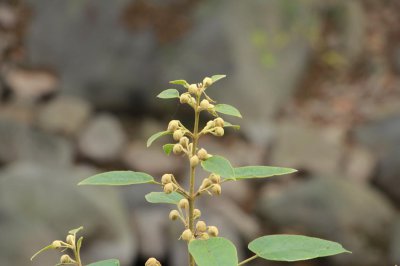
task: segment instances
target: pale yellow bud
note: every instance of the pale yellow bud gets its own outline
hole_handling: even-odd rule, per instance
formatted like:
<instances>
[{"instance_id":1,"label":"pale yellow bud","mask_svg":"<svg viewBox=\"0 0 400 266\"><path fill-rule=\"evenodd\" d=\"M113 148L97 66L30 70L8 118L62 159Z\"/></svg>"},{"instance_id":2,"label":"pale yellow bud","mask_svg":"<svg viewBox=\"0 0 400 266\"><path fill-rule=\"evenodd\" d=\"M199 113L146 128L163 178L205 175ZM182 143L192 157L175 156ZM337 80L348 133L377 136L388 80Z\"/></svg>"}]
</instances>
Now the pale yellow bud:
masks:
<instances>
[{"instance_id":1,"label":"pale yellow bud","mask_svg":"<svg viewBox=\"0 0 400 266\"><path fill-rule=\"evenodd\" d=\"M179 142L183 147L187 147L189 144L189 139L186 137L182 137L179 141Z\"/></svg>"},{"instance_id":2,"label":"pale yellow bud","mask_svg":"<svg viewBox=\"0 0 400 266\"><path fill-rule=\"evenodd\" d=\"M175 130L173 134L173 138L175 141L179 141L184 135L184 132L181 130L177 130L176 131Z\"/></svg>"},{"instance_id":3,"label":"pale yellow bud","mask_svg":"<svg viewBox=\"0 0 400 266\"><path fill-rule=\"evenodd\" d=\"M161 266L161 263L154 258L150 258L146 261L145 266Z\"/></svg>"},{"instance_id":4,"label":"pale yellow bud","mask_svg":"<svg viewBox=\"0 0 400 266\"><path fill-rule=\"evenodd\" d=\"M209 187L212 183L208 178L204 178L206 179L203 179L201 186L201 190L202 189Z\"/></svg>"},{"instance_id":5,"label":"pale yellow bud","mask_svg":"<svg viewBox=\"0 0 400 266\"><path fill-rule=\"evenodd\" d=\"M219 117L214 120L216 126L219 127L223 127L224 125L224 120L221 118Z\"/></svg>"},{"instance_id":6,"label":"pale yellow bud","mask_svg":"<svg viewBox=\"0 0 400 266\"><path fill-rule=\"evenodd\" d=\"M179 202L179 207L183 209L185 209L189 207L189 203L187 199L181 199Z\"/></svg>"},{"instance_id":7,"label":"pale yellow bud","mask_svg":"<svg viewBox=\"0 0 400 266\"><path fill-rule=\"evenodd\" d=\"M212 133L216 136L223 136L224 134L224 129L221 127L217 127L214 129L214 133Z\"/></svg>"},{"instance_id":8,"label":"pale yellow bud","mask_svg":"<svg viewBox=\"0 0 400 266\"><path fill-rule=\"evenodd\" d=\"M172 210L169 214L169 219L174 221L178 219L179 217L180 216L178 211L176 210Z\"/></svg>"},{"instance_id":9,"label":"pale yellow bud","mask_svg":"<svg viewBox=\"0 0 400 266\"><path fill-rule=\"evenodd\" d=\"M207 231L207 227L205 222L203 221L198 221L196 224L196 229L198 233L201 233Z\"/></svg>"},{"instance_id":10,"label":"pale yellow bud","mask_svg":"<svg viewBox=\"0 0 400 266\"><path fill-rule=\"evenodd\" d=\"M213 183L217 184L220 183L221 179L222 178L218 175L213 173L209 176L209 180Z\"/></svg>"},{"instance_id":11,"label":"pale yellow bud","mask_svg":"<svg viewBox=\"0 0 400 266\"><path fill-rule=\"evenodd\" d=\"M70 236L69 234L66 238L66 241L68 244L73 246L74 244L75 246L75 236L70 234Z\"/></svg>"},{"instance_id":12,"label":"pale yellow bud","mask_svg":"<svg viewBox=\"0 0 400 266\"><path fill-rule=\"evenodd\" d=\"M208 121L207 124L207 128L214 128L215 126L215 122L213 121Z\"/></svg>"},{"instance_id":13,"label":"pale yellow bud","mask_svg":"<svg viewBox=\"0 0 400 266\"><path fill-rule=\"evenodd\" d=\"M214 184L211 188L211 192L216 195L220 195L222 191L221 190L221 186L218 184Z\"/></svg>"},{"instance_id":14,"label":"pale yellow bud","mask_svg":"<svg viewBox=\"0 0 400 266\"><path fill-rule=\"evenodd\" d=\"M65 254L61 256L60 261L61 264L66 264L74 262L70 256L66 254Z\"/></svg>"},{"instance_id":15,"label":"pale yellow bud","mask_svg":"<svg viewBox=\"0 0 400 266\"><path fill-rule=\"evenodd\" d=\"M192 167L196 167L199 163L199 159L197 155L195 155L191 157L190 160L190 166Z\"/></svg>"},{"instance_id":16,"label":"pale yellow bud","mask_svg":"<svg viewBox=\"0 0 400 266\"><path fill-rule=\"evenodd\" d=\"M161 179L161 183L164 185L172 182L172 176L173 178L172 174L164 174Z\"/></svg>"},{"instance_id":17,"label":"pale yellow bud","mask_svg":"<svg viewBox=\"0 0 400 266\"><path fill-rule=\"evenodd\" d=\"M177 120L171 120L168 125L168 131L173 132L179 128L179 121Z\"/></svg>"},{"instance_id":18,"label":"pale yellow bud","mask_svg":"<svg viewBox=\"0 0 400 266\"><path fill-rule=\"evenodd\" d=\"M173 153L176 154L180 154L183 150L183 148L181 144L175 144L173 147Z\"/></svg>"},{"instance_id":19,"label":"pale yellow bud","mask_svg":"<svg viewBox=\"0 0 400 266\"><path fill-rule=\"evenodd\" d=\"M200 102L200 107L203 109L208 109L208 108L210 104L208 100L204 99Z\"/></svg>"},{"instance_id":20,"label":"pale yellow bud","mask_svg":"<svg viewBox=\"0 0 400 266\"><path fill-rule=\"evenodd\" d=\"M208 232L210 236L215 237L217 237L219 233L218 228L215 226L209 226L208 228Z\"/></svg>"},{"instance_id":21,"label":"pale yellow bud","mask_svg":"<svg viewBox=\"0 0 400 266\"><path fill-rule=\"evenodd\" d=\"M203 80L203 85L204 87L208 87L212 85L212 83L213 83L211 78L209 77L205 77Z\"/></svg>"},{"instance_id":22,"label":"pale yellow bud","mask_svg":"<svg viewBox=\"0 0 400 266\"><path fill-rule=\"evenodd\" d=\"M203 233L200 235L200 239L205 240L209 239L210 238L208 233Z\"/></svg>"},{"instance_id":23,"label":"pale yellow bud","mask_svg":"<svg viewBox=\"0 0 400 266\"><path fill-rule=\"evenodd\" d=\"M164 185L164 192L167 194L169 194L173 192L174 191L174 187L172 183L168 183Z\"/></svg>"},{"instance_id":24,"label":"pale yellow bud","mask_svg":"<svg viewBox=\"0 0 400 266\"><path fill-rule=\"evenodd\" d=\"M198 209L194 209L193 214L195 219L199 218L201 215L201 211Z\"/></svg>"},{"instance_id":25,"label":"pale yellow bud","mask_svg":"<svg viewBox=\"0 0 400 266\"><path fill-rule=\"evenodd\" d=\"M189 95L186 93L185 93L181 95L180 98L180 103L185 104L183 103L188 103L190 100L190 95Z\"/></svg>"},{"instance_id":26,"label":"pale yellow bud","mask_svg":"<svg viewBox=\"0 0 400 266\"><path fill-rule=\"evenodd\" d=\"M198 158L201 160L205 160L209 158L209 156L206 150L202 148L202 149L199 150L197 154Z\"/></svg>"},{"instance_id":27,"label":"pale yellow bud","mask_svg":"<svg viewBox=\"0 0 400 266\"><path fill-rule=\"evenodd\" d=\"M185 232L184 230L181 236L183 240L188 241L192 240L193 236L193 235L190 229L186 229Z\"/></svg>"},{"instance_id":28,"label":"pale yellow bud","mask_svg":"<svg viewBox=\"0 0 400 266\"><path fill-rule=\"evenodd\" d=\"M196 94L197 92L197 85L195 84L190 84L188 88L188 91L193 94Z\"/></svg>"},{"instance_id":29,"label":"pale yellow bud","mask_svg":"<svg viewBox=\"0 0 400 266\"><path fill-rule=\"evenodd\" d=\"M62 241L58 240L56 240L52 242L52 248L56 248L54 249L58 248L61 248L62 246Z\"/></svg>"}]
</instances>

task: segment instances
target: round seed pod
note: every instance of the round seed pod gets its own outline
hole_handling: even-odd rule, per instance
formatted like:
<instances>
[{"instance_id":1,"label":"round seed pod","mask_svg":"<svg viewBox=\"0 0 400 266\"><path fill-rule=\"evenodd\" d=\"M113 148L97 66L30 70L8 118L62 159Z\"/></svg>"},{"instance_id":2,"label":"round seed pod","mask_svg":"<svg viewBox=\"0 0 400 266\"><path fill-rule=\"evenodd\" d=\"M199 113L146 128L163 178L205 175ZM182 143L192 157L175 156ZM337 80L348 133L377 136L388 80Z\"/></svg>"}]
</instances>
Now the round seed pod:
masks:
<instances>
[{"instance_id":1,"label":"round seed pod","mask_svg":"<svg viewBox=\"0 0 400 266\"><path fill-rule=\"evenodd\" d=\"M164 185L164 192L167 194L169 194L173 192L174 191L174 187L172 183L168 183Z\"/></svg>"},{"instance_id":2,"label":"round seed pod","mask_svg":"<svg viewBox=\"0 0 400 266\"><path fill-rule=\"evenodd\" d=\"M211 188L211 192L215 195L220 195L222 191L221 190L221 186L218 184L214 184Z\"/></svg>"},{"instance_id":3,"label":"round seed pod","mask_svg":"<svg viewBox=\"0 0 400 266\"><path fill-rule=\"evenodd\" d=\"M176 131L175 130L173 134L173 138L175 141L179 141L184 135L184 132L181 130L177 130Z\"/></svg>"},{"instance_id":4,"label":"round seed pod","mask_svg":"<svg viewBox=\"0 0 400 266\"><path fill-rule=\"evenodd\" d=\"M189 95L186 93L185 93L181 95L180 98L180 103L184 104L189 102L190 100L190 95Z\"/></svg>"},{"instance_id":5,"label":"round seed pod","mask_svg":"<svg viewBox=\"0 0 400 266\"><path fill-rule=\"evenodd\" d=\"M204 160L208 159L208 154L206 150L202 148L202 149L199 150L197 154L197 155L200 160Z\"/></svg>"},{"instance_id":6,"label":"round seed pod","mask_svg":"<svg viewBox=\"0 0 400 266\"><path fill-rule=\"evenodd\" d=\"M215 226L209 226L208 228L208 232L210 236L215 237L217 237L219 233L219 231L217 227Z\"/></svg>"},{"instance_id":7,"label":"round seed pod","mask_svg":"<svg viewBox=\"0 0 400 266\"><path fill-rule=\"evenodd\" d=\"M185 209L189 207L189 203L187 199L181 199L178 204L180 208Z\"/></svg>"},{"instance_id":8,"label":"round seed pod","mask_svg":"<svg viewBox=\"0 0 400 266\"><path fill-rule=\"evenodd\" d=\"M211 78L209 77L205 77L203 80L203 85L204 87L208 87L212 85L213 82Z\"/></svg>"},{"instance_id":9,"label":"round seed pod","mask_svg":"<svg viewBox=\"0 0 400 266\"><path fill-rule=\"evenodd\" d=\"M193 214L195 219L199 218L201 215L201 211L198 209L194 209Z\"/></svg>"},{"instance_id":10,"label":"round seed pod","mask_svg":"<svg viewBox=\"0 0 400 266\"><path fill-rule=\"evenodd\" d=\"M56 248L55 249L63 247L62 246L62 241L58 240L56 240L52 242L52 248Z\"/></svg>"},{"instance_id":11,"label":"round seed pod","mask_svg":"<svg viewBox=\"0 0 400 266\"><path fill-rule=\"evenodd\" d=\"M188 91L192 94L196 94L197 92L197 85L195 84L190 84L188 88Z\"/></svg>"},{"instance_id":12,"label":"round seed pod","mask_svg":"<svg viewBox=\"0 0 400 266\"><path fill-rule=\"evenodd\" d=\"M214 130L214 135L217 136L223 136L224 134L224 129L221 127L216 127Z\"/></svg>"},{"instance_id":13,"label":"round seed pod","mask_svg":"<svg viewBox=\"0 0 400 266\"><path fill-rule=\"evenodd\" d=\"M192 167L196 167L199 163L199 159L197 155L195 155L191 157L190 160L190 166Z\"/></svg>"},{"instance_id":14,"label":"round seed pod","mask_svg":"<svg viewBox=\"0 0 400 266\"><path fill-rule=\"evenodd\" d=\"M173 147L173 153L177 155L181 153L182 153L183 149L182 145L180 144L175 144Z\"/></svg>"},{"instance_id":15,"label":"round seed pod","mask_svg":"<svg viewBox=\"0 0 400 266\"><path fill-rule=\"evenodd\" d=\"M171 174L164 174L161 179L161 183L164 185L172 182L172 179L173 175Z\"/></svg>"},{"instance_id":16,"label":"round seed pod","mask_svg":"<svg viewBox=\"0 0 400 266\"><path fill-rule=\"evenodd\" d=\"M173 132L179 128L179 121L177 120L171 120L168 125L168 131Z\"/></svg>"},{"instance_id":17,"label":"round seed pod","mask_svg":"<svg viewBox=\"0 0 400 266\"><path fill-rule=\"evenodd\" d=\"M217 184L219 184L221 180L221 177L219 175L212 173L209 177L209 179L212 183Z\"/></svg>"},{"instance_id":18,"label":"round seed pod","mask_svg":"<svg viewBox=\"0 0 400 266\"><path fill-rule=\"evenodd\" d=\"M199 233L205 232L207 231L207 227L205 222L203 221L198 221L196 224L196 231Z\"/></svg>"},{"instance_id":19,"label":"round seed pod","mask_svg":"<svg viewBox=\"0 0 400 266\"><path fill-rule=\"evenodd\" d=\"M203 109L208 109L208 108L210 104L208 100L204 99L200 102L200 107Z\"/></svg>"},{"instance_id":20,"label":"round seed pod","mask_svg":"<svg viewBox=\"0 0 400 266\"><path fill-rule=\"evenodd\" d=\"M66 237L66 241L69 245L73 245L71 246L75 245L75 236L70 234Z\"/></svg>"},{"instance_id":21,"label":"round seed pod","mask_svg":"<svg viewBox=\"0 0 400 266\"><path fill-rule=\"evenodd\" d=\"M65 254L63 255L62 255L60 259L60 263L63 264L72 263L73 261L71 257L69 255Z\"/></svg>"},{"instance_id":22,"label":"round seed pod","mask_svg":"<svg viewBox=\"0 0 400 266\"><path fill-rule=\"evenodd\" d=\"M154 258L152 258L154 257L150 258L146 261L145 266L161 266L161 263Z\"/></svg>"},{"instance_id":23,"label":"round seed pod","mask_svg":"<svg viewBox=\"0 0 400 266\"><path fill-rule=\"evenodd\" d=\"M172 210L169 214L169 219L174 221L178 219L179 217L180 216L178 211L176 210Z\"/></svg>"},{"instance_id":24,"label":"round seed pod","mask_svg":"<svg viewBox=\"0 0 400 266\"><path fill-rule=\"evenodd\" d=\"M183 240L188 241L192 240L193 236L193 235L190 229L186 229L185 232L184 230L181 236Z\"/></svg>"},{"instance_id":25,"label":"round seed pod","mask_svg":"<svg viewBox=\"0 0 400 266\"><path fill-rule=\"evenodd\" d=\"M219 118L214 119L215 125L218 127L223 127L224 125L224 120L222 118L218 117Z\"/></svg>"}]
</instances>

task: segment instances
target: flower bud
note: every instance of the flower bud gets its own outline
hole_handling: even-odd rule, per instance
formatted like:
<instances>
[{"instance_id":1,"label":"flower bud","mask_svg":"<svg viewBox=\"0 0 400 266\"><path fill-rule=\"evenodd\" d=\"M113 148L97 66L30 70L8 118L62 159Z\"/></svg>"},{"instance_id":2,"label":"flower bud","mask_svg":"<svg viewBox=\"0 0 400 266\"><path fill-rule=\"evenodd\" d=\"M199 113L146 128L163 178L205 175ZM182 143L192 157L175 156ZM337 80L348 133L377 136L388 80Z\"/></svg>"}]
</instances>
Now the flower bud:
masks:
<instances>
[{"instance_id":1,"label":"flower bud","mask_svg":"<svg viewBox=\"0 0 400 266\"><path fill-rule=\"evenodd\" d=\"M214 184L211 188L211 192L215 195L220 195L222 191L221 190L221 186L218 184Z\"/></svg>"},{"instance_id":2,"label":"flower bud","mask_svg":"<svg viewBox=\"0 0 400 266\"><path fill-rule=\"evenodd\" d=\"M66 241L69 245L73 245L71 246L75 245L75 236L70 234L66 237Z\"/></svg>"},{"instance_id":3,"label":"flower bud","mask_svg":"<svg viewBox=\"0 0 400 266\"><path fill-rule=\"evenodd\" d=\"M181 95L180 98L180 103L184 104L189 102L190 100L190 95L189 95L186 93L185 93Z\"/></svg>"},{"instance_id":4,"label":"flower bud","mask_svg":"<svg viewBox=\"0 0 400 266\"><path fill-rule=\"evenodd\" d=\"M202 148L202 149L199 150L197 154L198 158L201 160L205 160L209 158L209 156L206 150Z\"/></svg>"},{"instance_id":5,"label":"flower bud","mask_svg":"<svg viewBox=\"0 0 400 266\"><path fill-rule=\"evenodd\" d=\"M217 127L214 129L214 133L212 133L216 136L223 136L224 134L224 129L221 127Z\"/></svg>"},{"instance_id":6,"label":"flower bud","mask_svg":"<svg viewBox=\"0 0 400 266\"><path fill-rule=\"evenodd\" d=\"M56 248L55 249L63 247L62 246L62 241L58 240L56 240L52 242L52 248Z\"/></svg>"},{"instance_id":7,"label":"flower bud","mask_svg":"<svg viewBox=\"0 0 400 266\"><path fill-rule=\"evenodd\" d=\"M164 185L164 192L167 194L169 194L173 192L174 191L174 187L172 183L168 183Z\"/></svg>"},{"instance_id":8,"label":"flower bud","mask_svg":"<svg viewBox=\"0 0 400 266\"><path fill-rule=\"evenodd\" d=\"M174 221L178 219L179 217L180 216L178 211L176 210L172 210L169 214L169 219Z\"/></svg>"},{"instance_id":9,"label":"flower bud","mask_svg":"<svg viewBox=\"0 0 400 266\"><path fill-rule=\"evenodd\" d=\"M186 241L190 241L193 237L193 235L190 229L185 229L187 230L183 231L182 236L181 234L182 239Z\"/></svg>"},{"instance_id":10,"label":"flower bud","mask_svg":"<svg viewBox=\"0 0 400 266\"><path fill-rule=\"evenodd\" d=\"M200 107L203 109L208 109L208 108L210 104L208 100L204 99L200 102Z\"/></svg>"},{"instance_id":11,"label":"flower bud","mask_svg":"<svg viewBox=\"0 0 400 266\"><path fill-rule=\"evenodd\" d=\"M175 144L173 147L173 153L176 154L180 154L183 150L183 148L181 144Z\"/></svg>"},{"instance_id":12,"label":"flower bud","mask_svg":"<svg viewBox=\"0 0 400 266\"><path fill-rule=\"evenodd\" d=\"M204 87L208 87L212 85L212 79L209 77L205 77L203 80L203 85Z\"/></svg>"},{"instance_id":13,"label":"flower bud","mask_svg":"<svg viewBox=\"0 0 400 266\"><path fill-rule=\"evenodd\" d=\"M173 138L175 141L179 141L184 135L184 132L181 130L177 130L176 131L175 130L173 134Z\"/></svg>"},{"instance_id":14,"label":"flower bud","mask_svg":"<svg viewBox=\"0 0 400 266\"><path fill-rule=\"evenodd\" d=\"M60 261L61 264L66 264L74 262L70 256L66 254L65 254L61 256Z\"/></svg>"},{"instance_id":15,"label":"flower bud","mask_svg":"<svg viewBox=\"0 0 400 266\"><path fill-rule=\"evenodd\" d=\"M219 184L221 180L220 176L216 174L212 173L209 177L209 179L212 183Z\"/></svg>"},{"instance_id":16,"label":"flower bud","mask_svg":"<svg viewBox=\"0 0 400 266\"><path fill-rule=\"evenodd\" d=\"M191 157L190 160L190 166L192 167L196 167L199 163L199 159L197 155L195 155Z\"/></svg>"},{"instance_id":17,"label":"flower bud","mask_svg":"<svg viewBox=\"0 0 400 266\"><path fill-rule=\"evenodd\" d=\"M179 141L179 142L183 147L187 147L189 144L189 139L186 137L182 137Z\"/></svg>"},{"instance_id":18,"label":"flower bud","mask_svg":"<svg viewBox=\"0 0 400 266\"><path fill-rule=\"evenodd\" d=\"M221 118L219 117L214 120L216 126L219 127L223 127L224 125L224 120Z\"/></svg>"},{"instance_id":19,"label":"flower bud","mask_svg":"<svg viewBox=\"0 0 400 266\"><path fill-rule=\"evenodd\" d=\"M215 126L215 122L211 120L212 121L208 121L206 125L208 129L209 128L214 128Z\"/></svg>"},{"instance_id":20,"label":"flower bud","mask_svg":"<svg viewBox=\"0 0 400 266\"><path fill-rule=\"evenodd\" d=\"M171 120L168 125L168 131L173 132L179 128L179 121L177 120Z\"/></svg>"},{"instance_id":21,"label":"flower bud","mask_svg":"<svg viewBox=\"0 0 400 266\"><path fill-rule=\"evenodd\" d=\"M161 183L164 185L172 182L172 174L164 174L161 179Z\"/></svg>"},{"instance_id":22,"label":"flower bud","mask_svg":"<svg viewBox=\"0 0 400 266\"><path fill-rule=\"evenodd\" d=\"M197 92L197 85L195 84L190 84L188 88L188 91L193 94L196 94Z\"/></svg>"},{"instance_id":23,"label":"flower bud","mask_svg":"<svg viewBox=\"0 0 400 266\"><path fill-rule=\"evenodd\" d=\"M196 231L199 233L205 232L207 231L207 227L205 222L203 221L198 221L196 224Z\"/></svg>"},{"instance_id":24,"label":"flower bud","mask_svg":"<svg viewBox=\"0 0 400 266\"><path fill-rule=\"evenodd\" d=\"M196 219L200 217L201 215L201 211L198 209L194 209L193 213L194 217L194 219Z\"/></svg>"},{"instance_id":25,"label":"flower bud","mask_svg":"<svg viewBox=\"0 0 400 266\"><path fill-rule=\"evenodd\" d=\"M179 207L183 209L185 209L189 207L189 203L187 199L181 199L179 202Z\"/></svg>"},{"instance_id":26,"label":"flower bud","mask_svg":"<svg viewBox=\"0 0 400 266\"><path fill-rule=\"evenodd\" d=\"M154 257L150 258L146 261L145 266L161 266L161 263L154 258L152 258Z\"/></svg>"},{"instance_id":27,"label":"flower bud","mask_svg":"<svg viewBox=\"0 0 400 266\"><path fill-rule=\"evenodd\" d=\"M212 183L210 179L206 178L205 179L204 178L200 187L202 189L209 187Z\"/></svg>"},{"instance_id":28,"label":"flower bud","mask_svg":"<svg viewBox=\"0 0 400 266\"><path fill-rule=\"evenodd\" d=\"M209 226L208 228L208 232L210 236L215 237L217 237L219 233L218 228L215 226Z\"/></svg>"}]
</instances>

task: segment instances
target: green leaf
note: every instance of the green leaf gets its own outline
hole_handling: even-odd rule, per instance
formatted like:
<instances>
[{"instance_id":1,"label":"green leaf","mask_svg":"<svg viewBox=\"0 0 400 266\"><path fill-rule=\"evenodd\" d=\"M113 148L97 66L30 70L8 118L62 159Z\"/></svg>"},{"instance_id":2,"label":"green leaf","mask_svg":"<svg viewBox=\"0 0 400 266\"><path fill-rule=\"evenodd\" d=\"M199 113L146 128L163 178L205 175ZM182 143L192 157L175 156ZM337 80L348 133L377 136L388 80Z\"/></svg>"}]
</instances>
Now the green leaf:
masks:
<instances>
[{"instance_id":1,"label":"green leaf","mask_svg":"<svg viewBox=\"0 0 400 266\"><path fill-rule=\"evenodd\" d=\"M153 142L159 138L166 135L171 134L172 134L172 132L166 131L160 131L162 132L158 132L152 135L147 141L147 147L150 147Z\"/></svg>"},{"instance_id":2,"label":"green leaf","mask_svg":"<svg viewBox=\"0 0 400 266\"><path fill-rule=\"evenodd\" d=\"M130 171L110 171L112 172L107 172L95 175L88 178L80 182L78 185L100 185L117 186L137 184L152 183L154 182L154 178L146 173Z\"/></svg>"},{"instance_id":3,"label":"green leaf","mask_svg":"<svg viewBox=\"0 0 400 266\"><path fill-rule=\"evenodd\" d=\"M110 260L97 261L99 262L92 263L86 266L119 266L120 264L118 260L116 259L108 259Z\"/></svg>"},{"instance_id":4,"label":"green leaf","mask_svg":"<svg viewBox=\"0 0 400 266\"><path fill-rule=\"evenodd\" d=\"M221 79L225 78L227 76L225 75L213 75L211 78L213 82L214 83L220 80Z\"/></svg>"},{"instance_id":5,"label":"green leaf","mask_svg":"<svg viewBox=\"0 0 400 266\"><path fill-rule=\"evenodd\" d=\"M83 237L80 237L77 242L77 248L78 254L80 250L82 245Z\"/></svg>"},{"instance_id":6,"label":"green leaf","mask_svg":"<svg viewBox=\"0 0 400 266\"><path fill-rule=\"evenodd\" d=\"M351 253L345 249L338 243L317 238L298 235L271 235L269 236L264 236L256 239L249 244L248 248L262 258L275 261L295 261L306 260L321 257L330 256L342 253Z\"/></svg>"},{"instance_id":7,"label":"green leaf","mask_svg":"<svg viewBox=\"0 0 400 266\"><path fill-rule=\"evenodd\" d=\"M83 226L81 226L75 229L72 229L67 233L75 235L80 231L83 230Z\"/></svg>"},{"instance_id":8,"label":"green leaf","mask_svg":"<svg viewBox=\"0 0 400 266\"><path fill-rule=\"evenodd\" d=\"M219 113L220 113L224 114L238 117L242 118L242 116L238 110L234 107L230 105L226 104L218 104L215 106L215 110Z\"/></svg>"},{"instance_id":9,"label":"green leaf","mask_svg":"<svg viewBox=\"0 0 400 266\"><path fill-rule=\"evenodd\" d=\"M214 237L207 240L194 240L189 243L189 250L190 254L194 257L195 261L198 266L237 266L238 264L237 252L235 246L228 240L224 238L218 237Z\"/></svg>"},{"instance_id":10,"label":"green leaf","mask_svg":"<svg viewBox=\"0 0 400 266\"><path fill-rule=\"evenodd\" d=\"M165 154L170 155L172 151L175 144L165 144L164 146L163 144L163 149L165 153Z\"/></svg>"},{"instance_id":11,"label":"green leaf","mask_svg":"<svg viewBox=\"0 0 400 266\"><path fill-rule=\"evenodd\" d=\"M164 99L179 98L179 94L178 90L174 89L167 89L161 92L161 93L156 96L159 98Z\"/></svg>"},{"instance_id":12,"label":"green leaf","mask_svg":"<svg viewBox=\"0 0 400 266\"><path fill-rule=\"evenodd\" d=\"M226 178L233 178L235 175L234 170L232 166L228 160L221 156L214 155L206 160L201 162L203 169L209 172L214 173Z\"/></svg>"},{"instance_id":13,"label":"green leaf","mask_svg":"<svg viewBox=\"0 0 400 266\"><path fill-rule=\"evenodd\" d=\"M235 129L235 130L239 130L240 129L240 125L234 125L228 122L224 121L224 127L231 127Z\"/></svg>"},{"instance_id":14,"label":"green leaf","mask_svg":"<svg viewBox=\"0 0 400 266\"><path fill-rule=\"evenodd\" d=\"M239 167L235 168L234 169L235 174L234 179L239 180L241 179L260 178L270 177L279 175L283 175L293 173L297 171L297 170L289 168L274 167L268 166L247 166L243 167ZM225 178L228 179L232 179L234 178Z\"/></svg>"},{"instance_id":15,"label":"green leaf","mask_svg":"<svg viewBox=\"0 0 400 266\"><path fill-rule=\"evenodd\" d=\"M170 84L181 85L185 87L186 89L189 85L188 82L185 80L174 80L169 82Z\"/></svg>"},{"instance_id":16,"label":"green leaf","mask_svg":"<svg viewBox=\"0 0 400 266\"><path fill-rule=\"evenodd\" d=\"M159 203L174 204L178 204L181 199L184 199L184 196L176 192L173 192L169 194L167 194L163 192L151 192L146 195L145 198L149 203Z\"/></svg>"}]
</instances>

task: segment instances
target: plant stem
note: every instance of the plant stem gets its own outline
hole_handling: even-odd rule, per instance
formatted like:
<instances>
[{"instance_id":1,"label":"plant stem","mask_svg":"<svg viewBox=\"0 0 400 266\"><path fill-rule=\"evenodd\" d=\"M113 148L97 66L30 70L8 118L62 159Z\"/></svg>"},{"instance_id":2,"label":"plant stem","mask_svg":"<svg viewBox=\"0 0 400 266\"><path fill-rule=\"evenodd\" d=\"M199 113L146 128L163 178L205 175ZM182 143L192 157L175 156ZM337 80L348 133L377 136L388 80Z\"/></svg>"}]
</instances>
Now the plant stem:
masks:
<instances>
[{"instance_id":1,"label":"plant stem","mask_svg":"<svg viewBox=\"0 0 400 266\"><path fill-rule=\"evenodd\" d=\"M76 262L77 266L83 266L81 261L79 251L76 250L76 248L74 248L74 255Z\"/></svg>"},{"instance_id":2,"label":"plant stem","mask_svg":"<svg viewBox=\"0 0 400 266\"><path fill-rule=\"evenodd\" d=\"M259 257L257 256L259 255L255 255L251 257L245 260L244 260L238 264L238 266L243 265Z\"/></svg>"},{"instance_id":3,"label":"plant stem","mask_svg":"<svg viewBox=\"0 0 400 266\"><path fill-rule=\"evenodd\" d=\"M193 233L194 231L194 205L196 196L195 191L195 170L196 166L192 166L190 170L190 179L189 200L189 228ZM199 119L200 115L199 106L199 98L201 97L197 97L197 101L195 109L195 120L193 132L193 142L192 155L193 157L196 153L198 142L199 136L198 132L199 128ZM189 261L189 266L195 266L194 258L191 256L189 252L188 251Z\"/></svg>"}]
</instances>

